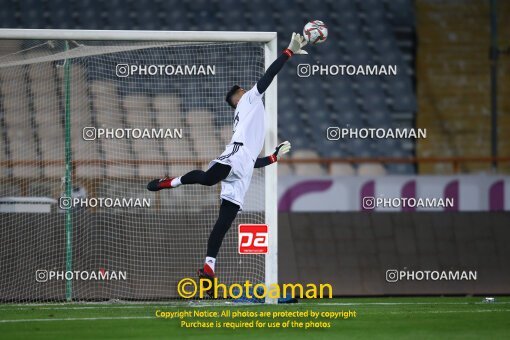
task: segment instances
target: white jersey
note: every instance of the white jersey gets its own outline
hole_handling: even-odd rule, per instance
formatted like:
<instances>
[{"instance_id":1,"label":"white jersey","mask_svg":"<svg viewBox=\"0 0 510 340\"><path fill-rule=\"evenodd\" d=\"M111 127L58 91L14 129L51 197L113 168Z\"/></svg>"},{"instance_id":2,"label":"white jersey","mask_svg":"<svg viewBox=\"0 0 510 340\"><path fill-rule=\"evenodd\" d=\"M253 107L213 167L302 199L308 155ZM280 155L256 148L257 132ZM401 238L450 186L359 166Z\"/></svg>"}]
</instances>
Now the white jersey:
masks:
<instances>
[{"instance_id":1,"label":"white jersey","mask_svg":"<svg viewBox=\"0 0 510 340\"><path fill-rule=\"evenodd\" d=\"M243 147L247 150L253 161L255 161L262 150L265 138L265 109L262 100L263 94L259 93L256 84L252 89L248 91L243 95L238 103L234 114L233 129L234 134L229 145L236 143L242 143Z\"/></svg>"}]
</instances>

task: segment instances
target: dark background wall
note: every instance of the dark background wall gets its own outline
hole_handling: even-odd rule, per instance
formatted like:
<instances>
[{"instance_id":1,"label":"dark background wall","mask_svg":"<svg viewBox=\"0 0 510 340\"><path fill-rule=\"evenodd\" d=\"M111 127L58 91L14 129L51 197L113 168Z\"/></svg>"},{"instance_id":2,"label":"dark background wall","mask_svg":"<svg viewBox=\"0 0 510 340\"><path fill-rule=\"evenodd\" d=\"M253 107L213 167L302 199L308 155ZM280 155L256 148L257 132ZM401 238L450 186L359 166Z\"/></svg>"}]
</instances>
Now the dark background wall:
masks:
<instances>
[{"instance_id":1,"label":"dark background wall","mask_svg":"<svg viewBox=\"0 0 510 340\"><path fill-rule=\"evenodd\" d=\"M510 213L298 213L284 214L279 215L279 283L331 283L335 295L375 295L510 294ZM195 270L201 265L209 228L205 226L203 230L190 230L174 228L152 229L146 222L148 216L137 214L93 213L84 211L74 214L73 251L73 270L98 270L102 268L108 270L127 271L127 281L92 282L73 282L73 298L98 300L115 298L152 300L176 297L176 282L185 277L194 277ZM0 300L8 301L49 300L61 300L65 298L65 281L38 283L35 279L36 269L65 270L65 231L63 214L43 214L0 214L0 239L2 243L0 254ZM264 275L261 255L238 255L237 250L237 223L244 222L241 214L228 234L219 256L218 272L221 280L227 284L244 280L260 282ZM385 274L388 269L406 270L475 270L479 273L477 281L403 281L388 284ZM194 214L165 214L155 218L171 219L184 227Z\"/></svg>"},{"instance_id":2,"label":"dark background wall","mask_svg":"<svg viewBox=\"0 0 510 340\"><path fill-rule=\"evenodd\" d=\"M279 282L323 282L332 283L334 295L387 295L456 294L510 294L510 214L506 213L428 213L305 213L279 214ZM386 282L386 271L391 269L404 270L477 270L477 281L401 281L394 283Z\"/></svg>"}]
</instances>

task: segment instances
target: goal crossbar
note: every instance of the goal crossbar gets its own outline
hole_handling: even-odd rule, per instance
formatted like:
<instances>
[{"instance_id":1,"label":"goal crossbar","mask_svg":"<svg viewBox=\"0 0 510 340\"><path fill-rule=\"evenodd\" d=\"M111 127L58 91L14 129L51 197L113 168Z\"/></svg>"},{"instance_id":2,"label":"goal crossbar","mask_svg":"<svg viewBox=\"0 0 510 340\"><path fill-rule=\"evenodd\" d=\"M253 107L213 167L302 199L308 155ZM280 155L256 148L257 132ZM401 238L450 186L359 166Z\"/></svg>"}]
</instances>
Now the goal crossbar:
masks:
<instances>
[{"instance_id":1,"label":"goal crossbar","mask_svg":"<svg viewBox=\"0 0 510 340\"><path fill-rule=\"evenodd\" d=\"M47 39L92 40L129 41L157 41L210 42L264 42L268 43L277 38L276 32L254 32L224 31L148 31L110 30L71 30L49 29L0 29L0 39Z\"/></svg>"}]
</instances>

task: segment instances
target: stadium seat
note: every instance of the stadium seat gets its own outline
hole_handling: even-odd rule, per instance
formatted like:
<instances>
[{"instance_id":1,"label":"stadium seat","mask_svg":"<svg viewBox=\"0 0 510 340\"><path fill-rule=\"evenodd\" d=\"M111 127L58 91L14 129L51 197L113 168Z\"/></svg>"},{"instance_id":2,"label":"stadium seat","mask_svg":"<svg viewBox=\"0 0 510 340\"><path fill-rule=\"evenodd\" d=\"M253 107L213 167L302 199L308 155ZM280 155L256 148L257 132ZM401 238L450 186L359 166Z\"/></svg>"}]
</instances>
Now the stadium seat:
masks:
<instances>
[{"instance_id":1,"label":"stadium seat","mask_svg":"<svg viewBox=\"0 0 510 340\"><path fill-rule=\"evenodd\" d=\"M52 63L48 62L43 63L31 64L28 69L28 76L32 81L37 80L48 80L48 75L52 75L54 72L54 67ZM31 53L26 56L26 59L33 59L35 60L43 57L49 55L49 52L45 53ZM52 79L49 81L54 81Z\"/></svg>"},{"instance_id":2,"label":"stadium seat","mask_svg":"<svg viewBox=\"0 0 510 340\"><path fill-rule=\"evenodd\" d=\"M195 135L194 139L195 141L194 145L197 155L200 160L207 161L212 159L218 156L222 153L224 149L224 145L219 142L219 139L214 136Z\"/></svg>"},{"instance_id":3,"label":"stadium seat","mask_svg":"<svg viewBox=\"0 0 510 340\"><path fill-rule=\"evenodd\" d=\"M226 125L222 127L221 128L220 133L220 137L222 144L226 145L231 141L233 133L231 125Z\"/></svg>"},{"instance_id":4,"label":"stadium seat","mask_svg":"<svg viewBox=\"0 0 510 340\"><path fill-rule=\"evenodd\" d=\"M41 79L39 82L32 82L33 106L36 113L34 116L35 121L38 126L42 126L44 125L49 127L53 126L57 127L61 127L62 118L58 99L56 91L56 87L53 81L45 81ZM44 129L39 129L39 135L44 134L46 130Z\"/></svg>"},{"instance_id":5,"label":"stadium seat","mask_svg":"<svg viewBox=\"0 0 510 340\"><path fill-rule=\"evenodd\" d=\"M18 92L7 95L3 98L3 104L5 112L4 117L5 122L8 128L14 128L18 126L27 126L26 122L30 122L31 117L28 102L24 99L24 95L20 91ZM24 90L23 88L20 90Z\"/></svg>"},{"instance_id":6,"label":"stadium seat","mask_svg":"<svg viewBox=\"0 0 510 340\"><path fill-rule=\"evenodd\" d=\"M7 136L9 141L11 160L14 161L18 161L27 162L27 164L21 164L13 166L13 170L12 173L14 177L35 177L40 175L40 168L29 162L37 161L37 151L34 136L32 129L25 126L19 126L15 128L11 128L7 130Z\"/></svg>"},{"instance_id":7,"label":"stadium seat","mask_svg":"<svg viewBox=\"0 0 510 340\"><path fill-rule=\"evenodd\" d=\"M65 176L65 172L66 168L65 169L64 161L60 160L59 164L55 164L43 163L43 176L46 178L57 178L59 179Z\"/></svg>"},{"instance_id":8,"label":"stadium seat","mask_svg":"<svg viewBox=\"0 0 510 340\"><path fill-rule=\"evenodd\" d=\"M283 176L292 175L294 172L291 166L292 165L281 163L283 164L278 164L278 168L277 173L278 171L278 176Z\"/></svg>"},{"instance_id":9,"label":"stadium seat","mask_svg":"<svg viewBox=\"0 0 510 340\"><path fill-rule=\"evenodd\" d=\"M158 127L184 128L184 122L182 118L181 101L179 97L175 95L162 95L154 97L153 104L154 105L156 122Z\"/></svg>"},{"instance_id":10,"label":"stadium seat","mask_svg":"<svg viewBox=\"0 0 510 340\"><path fill-rule=\"evenodd\" d=\"M86 164L86 161L97 160L101 159L99 152L98 145L97 143L86 143L81 140L80 143L72 143L72 147L73 159L83 163L78 168L84 170L80 172L82 176L87 175L91 177L97 176L97 171L91 171L90 173L84 168L93 168L95 169L101 166L95 165Z\"/></svg>"},{"instance_id":11,"label":"stadium seat","mask_svg":"<svg viewBox=\"0 0 510 340\"><path fill-rule=\"evenodd\" d=\"M163 165L157 164L141 164L137 166L137 176L148 179L159 178L161 178L165 176L165 174L169 173L168 168Z\"/></svg>"},{"instance_id":12,"label":"stadium seat","mask_svg":"<svg viewBox=\"0 0 510 340\"><path fill-rule=\"evenodd\" d=\"M196 111L191 111L187 113L186 117L186 121L191 130L199 130L207 128L213 129L215 125L213 119L212 113L206 110L194 110Z\"/></svg>"},{"instance_id":13,"label":"stadium seat","mask_svg":"<svg viewBox=\"0 0 510 340\"><path fill-rule=\"evenodd\" d=\"M295 163L295 174L298 175L305 176L324 175L325 171L323 167L318 163ZM313 150L300 149L293 152L292 155L292 159L314 159L319 160L318 154Z\"/></svg>"},{"instance_id":14,"label":"stadium seat","mask_svg":"<svg viewBox=\"0 0 510 340\"><path fill-rule=\"evenodd\" d=\"M163 161L168 159L162 154L159 141L148 139L140 139L132 141L132 146L134 153L134 159L140 161L140 164L137 165L138 172L138 176L149 177L161 177L165 174L164 165L162 164L151 164L150 160L151 161Z\"/></svg>"},{"instance_id":15,"label":"stadium seat","mask_svg":"<svg viewBox=\"0 0 510 340\"><path fill-rule=\"evenodd\" d=\"M386 175L386 170L382 164L376 163L364 163L357 166L357 175L362 176L381 176Z\"/></svg>"},{"instance_id":16,"label":"stadium seat","mask_svg":"<svg viewBox=\"0 0 510 340\"><path fill-rule=\"evenodd\" d=\"M406 27L410 27L414 26L415 19L413 2L406 0L386 0L385 3L391 15L391 19L395 26L396 25Z\"/></svg>"},{"instance_id":17,"label":"stadium seat","mask_svg":"<svg viewBox=\"0 0 510 340\"><path fill-rule=\"evenodd\" d=\"M330 174L334 176L353 176L357 173L355 169L351 164L347 163L332 163L330 167Z\"/></svg>"},{"instance_id":18,"label":"stadium seat","mask_svg":"<svg viewBox=\"0 0 510 340\"><path fill-rule=\"evenodd\" d=\"M129 164L123 164L122 161L131 159L131 154L130 150L129 143L126 139L117 139L115 140L104 140L102 144L104 154L104 158L106 162L106 176L113 177L133 177L135 174L134 170L134 166ZM138 154L138 159L146 159L142 155ZM137 143L142 142L145 140L138 140ZM145 154L149 153L146 149ZM116 163L108 163L112 161ZM122 163L117 163L118 160Z\"/></svg>"},{"instance_id":19,"label":"stadium seat","mask_svg":"<svg viewBox=\"0 0 510 340\"><path fill-rule=\"evenodd\" d=\"M182 139L176 139L164 140L160 142L162 144L164 152L166 152L166 159L191 159L193 154L192 148L190 142L184 138Z\"/></svg>"},{"instance_id":20,"label":"stadium seat","mask_svg":"<svg viewBox=\"0 0 510 340\"><path fill-rule=\"evenodd\" d=\"M127 112L137 113L141 113L148 112L150 108L150 98L145 94L135 93L137 94L133 94L127 95L122 97L122 101L123 107Z\"/></svg>"},{"instance_id":21,"label":"stadium seat","mask_svg":"<svg viewBox=\"0 0 510 340\"><path fill-rule=\"evenodd\" d=\"M224 147L220 141L219 136L209 135L205 141L203 134L204 129L209 129L213 131L216 131L212 115L209 111L205 110L187 112L186 121L190 129L191 138L194 144L195 150L199 158L207 159L218 155L223 151Z\"/></svg>"},{"instance_id":22,"label":"stadium seat","mask_svg":"<svg viewBox=\"0 0 510 340\"><path fill-rule=\"evenodd\" d=\"M4 140L4 138L3 129L0 129L0 158L1 160L5 160L7 159L6 154L6 146ZM8 168L5 166L0 166L0 178L8 176ZM0 190L0 196L2 192Z\"/></svg>"}]
</instances>

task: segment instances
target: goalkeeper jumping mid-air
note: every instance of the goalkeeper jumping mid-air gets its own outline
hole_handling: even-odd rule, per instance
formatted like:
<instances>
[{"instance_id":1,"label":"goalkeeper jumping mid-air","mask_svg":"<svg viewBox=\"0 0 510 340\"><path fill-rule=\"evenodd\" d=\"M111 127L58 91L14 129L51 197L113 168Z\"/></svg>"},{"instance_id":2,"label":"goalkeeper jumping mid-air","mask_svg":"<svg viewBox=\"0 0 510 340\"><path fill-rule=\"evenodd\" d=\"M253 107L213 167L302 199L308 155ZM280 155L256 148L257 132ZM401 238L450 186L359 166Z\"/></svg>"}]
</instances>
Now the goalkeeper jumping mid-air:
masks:
<instances>
[{"instance_id":1,"label":"goalkeeper jumping mid-air","mask_svg":"<svg viewBox=\"0 0 510 340\"><path fill-rule=\"evenodd\" d=\"M210 163L207 171L193 170L180 177L167 177L151 181L147 186L147 190L154 191L174 188L184 185L198 184L211 186L221 182L222 187L220 196L221 202L218 218L209 236L204 267L198 270L199 277L213 280L215 276L215 266L216 258L223 240L238 212L242 209L244 198L249 186L254 168L261 168L276 162L279 156L288 152L292 146L286 141L278 145L273 154L266 157L257 158L263 147L265 135L265 110L262 100L262 96L284 64L294 54L307 54L302 48L306 45L305 39L298 34L293 33L291 41L288 47L271 65L257 83L248 91L237 85L233 86L227 94L226 101L235 111L233 121L233 137L222 154ZM208 293L212 295L212 288Z\"/></svg>"}]
</instances>

